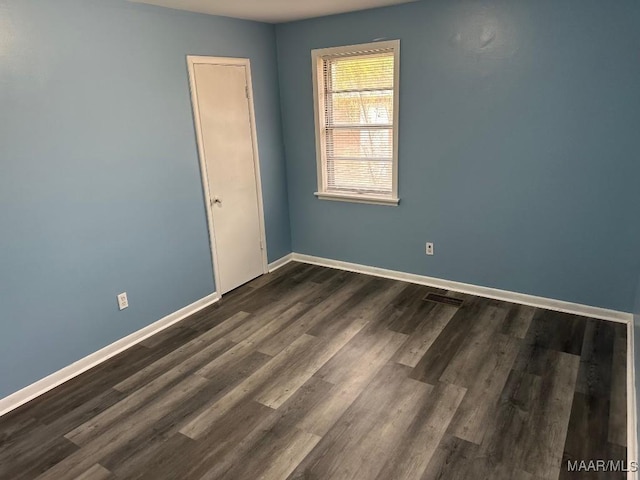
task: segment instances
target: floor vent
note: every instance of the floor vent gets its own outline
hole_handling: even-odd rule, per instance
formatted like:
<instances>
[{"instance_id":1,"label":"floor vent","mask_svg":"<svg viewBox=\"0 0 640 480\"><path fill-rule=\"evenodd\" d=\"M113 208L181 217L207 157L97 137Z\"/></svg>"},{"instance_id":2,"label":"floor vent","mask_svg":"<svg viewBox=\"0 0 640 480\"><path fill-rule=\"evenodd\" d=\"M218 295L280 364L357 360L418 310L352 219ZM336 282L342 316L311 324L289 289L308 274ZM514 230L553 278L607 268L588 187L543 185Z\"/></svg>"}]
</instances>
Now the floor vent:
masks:
<instances>
[{"instance_id":1,"label":"floor vent","mask_svg":"<svg viewBox=\"0 0 640 480\"><path fill-rule=\"evenodd\" d=\"M463 300L456 298L446 296L433 293L428 293L422 300L429 301L444 304L456 307L462 306Z\"/></svg>"}]
</instances>

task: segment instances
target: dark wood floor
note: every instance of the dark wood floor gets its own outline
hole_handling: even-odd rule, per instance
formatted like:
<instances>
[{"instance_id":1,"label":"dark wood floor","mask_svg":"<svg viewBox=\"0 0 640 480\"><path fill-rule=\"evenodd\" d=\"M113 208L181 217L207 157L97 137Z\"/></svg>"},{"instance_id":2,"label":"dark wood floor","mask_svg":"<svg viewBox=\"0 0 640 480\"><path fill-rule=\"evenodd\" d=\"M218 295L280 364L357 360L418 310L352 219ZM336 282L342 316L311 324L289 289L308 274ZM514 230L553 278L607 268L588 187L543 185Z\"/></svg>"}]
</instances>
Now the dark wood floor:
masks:
<instances>
[{"instance_id":1,"label":"dark wood floor","mask_svg":"<svg viewBox=\"0 0 640 480\"><path fill-rule=\"evenodd\" d=\"M233 292L218 303L156 335L0 419L0 478L5 479L257 479L489 479L624 478L624 474L568 474L566 459L626 459L626 329L624 325L313 266L292 263ZM438 294L430 301L422 299L430 292Z\"/></svg>"}]
</instances>

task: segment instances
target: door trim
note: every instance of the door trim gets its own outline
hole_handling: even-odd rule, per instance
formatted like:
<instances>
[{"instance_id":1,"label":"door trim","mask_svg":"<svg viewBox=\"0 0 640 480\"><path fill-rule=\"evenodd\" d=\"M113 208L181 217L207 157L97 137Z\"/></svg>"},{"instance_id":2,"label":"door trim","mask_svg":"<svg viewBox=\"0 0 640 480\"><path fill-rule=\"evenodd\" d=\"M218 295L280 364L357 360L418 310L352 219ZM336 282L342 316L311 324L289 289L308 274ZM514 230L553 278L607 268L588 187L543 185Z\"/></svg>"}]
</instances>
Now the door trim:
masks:
<instances>
[{"instance_id":1,"label":"door trim","mask_svg":"<svg viewBox=\"0 0 640 480\"><path fill-rule=\"evenodd\" d=\"M218 259L213 222L212 199L209 187L201 124L197 90L195 78L195 64L201 64L235 66L245 66L245 71L249 110L256 187L261 238L262 270L263 274L268 273L267 249L261 174L257 138L250 59L246 58L217 57L187 55L187 63L194 121L195 126L201 175L208 226L209 240L212 257L212 265L217 291L221 292L221 284L219 276Z\"/></svg>"}]
</instances>

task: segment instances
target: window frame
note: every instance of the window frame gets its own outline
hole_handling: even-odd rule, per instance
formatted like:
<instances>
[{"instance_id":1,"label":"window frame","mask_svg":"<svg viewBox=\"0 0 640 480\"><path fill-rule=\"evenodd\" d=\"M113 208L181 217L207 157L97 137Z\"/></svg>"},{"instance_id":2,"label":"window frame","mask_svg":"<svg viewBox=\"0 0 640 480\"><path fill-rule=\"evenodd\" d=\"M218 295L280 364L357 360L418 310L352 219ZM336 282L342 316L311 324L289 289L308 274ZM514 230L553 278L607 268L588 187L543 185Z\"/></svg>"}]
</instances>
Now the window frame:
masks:
<instances>
[{"instance_id":1,"label":"window frame","mask_svg":"<svg viewBox=\"0 0 640 480\"><path fill-rule=\"evenodd\" d=\"M397 206L399 202L398 189L398 155L399 121L400 47L400 40L390 40L368 43L318 49L312 50L313 93L316 151L317 175L317 190L314 194L318 199ZM391 195L384 195L368 193L347 193L327 191L327 167L326 144L324 140L325 108L323 62L326 57L339 56L352 53L356 55L361 52L380 50L392 50L394 58L393 117L392 182L392 190Z\"/></svg>"}]
</instances>

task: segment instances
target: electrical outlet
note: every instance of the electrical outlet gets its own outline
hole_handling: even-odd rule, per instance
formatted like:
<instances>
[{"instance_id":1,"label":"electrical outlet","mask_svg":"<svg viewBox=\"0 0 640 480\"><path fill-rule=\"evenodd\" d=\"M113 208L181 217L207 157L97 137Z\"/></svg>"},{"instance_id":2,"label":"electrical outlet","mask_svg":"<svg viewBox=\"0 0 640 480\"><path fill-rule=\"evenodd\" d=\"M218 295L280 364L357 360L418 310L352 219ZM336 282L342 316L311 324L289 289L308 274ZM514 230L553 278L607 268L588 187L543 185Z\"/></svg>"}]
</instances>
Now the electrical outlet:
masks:
<instances>
[{"instance_id":1,"label":"electrical outlet","mask_svg":"<svg viewBox=\"0 0 640 480\"><path fill-rule=\"evenodd\" d=\"M426 255L434 255L434 244L430 242L427 242L426 245Z\"/></svg>"},{"instance_id":2,"label":"electrical outlet","mask_svg":"<svg viewBox=\"0 0 640 480\"><path fill-rule=\"evenodd\" d=\"M127 308L128 308L129 304L128 303L127 293L123 291L123 293L117 295L117 299L119 308L119 310L123 310Z\"/></svg>"}]
</instances>

